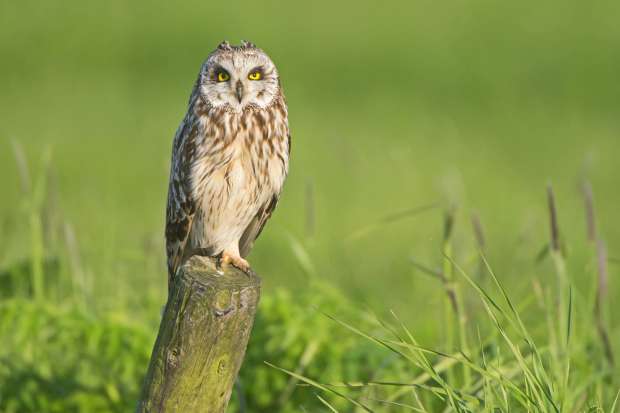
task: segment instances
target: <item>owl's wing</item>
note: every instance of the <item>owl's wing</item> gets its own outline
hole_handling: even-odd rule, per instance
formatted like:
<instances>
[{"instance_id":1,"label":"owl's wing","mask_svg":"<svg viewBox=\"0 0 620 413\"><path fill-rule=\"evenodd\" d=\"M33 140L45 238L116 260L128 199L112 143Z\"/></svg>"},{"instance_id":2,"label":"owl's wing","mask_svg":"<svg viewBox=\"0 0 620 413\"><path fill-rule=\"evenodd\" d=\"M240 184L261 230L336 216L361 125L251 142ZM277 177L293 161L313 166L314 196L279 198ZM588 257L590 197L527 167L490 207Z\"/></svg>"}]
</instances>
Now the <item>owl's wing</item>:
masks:
<instances>
[{"instance_id":1,"label":"owl's wing","mask_svg":"<svg viewBox=\"0 0 620 413\"><path fill-rule=\"evenodd\" d=\"M174 275L183 261L186 247L196 210L196 204L191 194L191 168L195 154L195 145L197 126L194 117L188 115L181 124L176 133L173 145L173 151L167 203L165 236L166 240L166 249L168 261L169 287L171 287Z\"/></svg>"},{"instance_id":2,"label":"owl's wing","mask_svg":"<svg viewBox=\"0 0 620 413\"><path fill-rule=\"evenodd\" d=\"M272 196L272 198L260 208L258 212L245 230L239 242L239 249L241 257L246 257L249 253L255 241L260 234L266 223L271 216L276 206L279 199L277 194Z\"/></svg>"}]
</instances>

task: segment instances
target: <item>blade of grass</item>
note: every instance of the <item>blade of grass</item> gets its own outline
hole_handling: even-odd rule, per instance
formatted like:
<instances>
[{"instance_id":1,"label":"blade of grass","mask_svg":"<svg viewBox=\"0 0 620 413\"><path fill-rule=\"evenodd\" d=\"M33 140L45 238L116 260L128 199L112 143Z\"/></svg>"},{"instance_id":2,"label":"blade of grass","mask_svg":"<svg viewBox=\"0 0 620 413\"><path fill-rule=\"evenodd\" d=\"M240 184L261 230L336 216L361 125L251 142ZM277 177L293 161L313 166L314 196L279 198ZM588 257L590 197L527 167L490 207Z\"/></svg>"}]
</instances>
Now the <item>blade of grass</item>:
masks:
<instances>
[{"instance_id":1,"label":"blade of grass","mask_svg":"<svg viewBox=\"0 0 620 413\"><path fill-rule=\"evenodd\" d=\"M560 239L559 230L555 197L551 183L547 187L547 197L549 213L550 221L550 241L551 249L555 251L560 251Z\"/></svg>"},{"instance_id":2,"label":"blade of grass","mask_svg":"<svg viewBox=\"0 0 620 413\"><path fill-rule=\"evenodd\" d=\"M615 413L617 408L618 401L620 397L620 389L617 393L613 403L610 409L610 413Z\"/></svg>"},{"instance_id":3,"label":"blade of grass","mask_svg":"<svg viewBox=\"0 0 620 413\"><path fill-rule=\"evenodd\" d=\"M569 300L568 304L567 325L567 334L566 339L567 347L570 342L571 331L572 321L572 286L569 286Z\"/></svg>"},{"instance_id":4,"label":"blade of grass","mask_svg":"<svg viewBox=\"0 0 620 413\"><path fill-rule=\"evenodd\" d=\"M319 349L320 345L320 340L314 339L308 343L304 351L301 356L295 371L298 374L302 374L308 365L312 360ZM278 406L284 406L287 402L292 394L297 383L297 380L291 376L289 381L284 389L278 398Z\"/></svg>"},{"instance_id":5,"label":"blade of grass","mask_svg":"<svg viewBox=\"0 0 620 413\"><path fill-rule=\"evenodd\" d=\"M356 406L366 411L371 413L373 412L370 408L363 404L353 399L346 395L328 387L317 382L309 378L304 376L274 365L266 361L264 361L265 364L275 369L285 373L301 381L311 385L316 388L322 390L326 392L332 393L346 400Z\"/></svg>"},{"instance_id":6,"label":"blade of grass","mask_svg":"<svg viewBox=\"0 0 620 413\"><path fill-rule=\"evenodd\" d=\"M425 411L418 408L414 406L402 403L390 401L389 400L373 399L368 399L375 402L388 405L393 406L401 407L407 410L424 413Z\"/></svg>"},{"instance_id":7,"label":"blade of grass","mask_svg":"<svg viewBox=\"0 0 620 413\"><path fill-rule=\"evenodd\" d=\"M355 333L375 343L384 347L416 365L418 365L417 360L390 345L386 341L365 333L349 324L335 318L328 314L322 313L328 318ZM433 374L433 379L435 380L443 387L447 394L451 405L458 412L462 411L456 401L457 398L454 392L437 373L433 371L431 363L427 367Z\"/></svg>"},{"instance_id":8,"label":"blade of grass","mask_svg":"<svg viewBox=\"0 0 620 413\"><path fill-rule=\"evenodd\" d=\"M386 225L411 217L430 210L436 209L439 205L438 203L429 203L431 204L424 205L393 213L391 213L380 218L375 222L356 230L347 236L345 238L345 242L350 242L363 237L374 231L382 228Z\"/></svg>"},{"instance_id":9,"label":"blade of grass","mask_svg":"<svg viewBox=\"0 0 620 413\"><path fill-rule=\"evenodd\" d=\"M423 273L435 278L440 279L444 278L440 271L434 270L429 267L426 266L415 259L415 258L411 257L410 260L411 264L418 269Z\"/></svg>"},{"instance_id":10,"label":"blade of grass","mask_svg":"<svg viewBox=\"0 0 620 413\"><path fill-rule=\"evenodd\" d=\"M608 265L607 250L603 241L599 239L597 242L597 267L598 271L597 284L597 290L595 300L594 315L598 333L607 360L610 366L613 366L615 361L614 356L607 329L605 324L604 315L607 301L606 298L608 291Z\"/></svg>"},{"instance_id":11,"label":"blade of grass","mask_svg":"<svg viewBox=\"0 0 620 413\"><path fill-rule=\"evenodd\" d=\"M517 309L513 304L511 299L509 297L507 292L501 283L483 253L482 258L488 273L489 273L494 283L500 292L504 300L510 309L512 316L516 322L516 326L524 338L530 349L536 357L539 365L543 366L542 358L533 339L524 324ZM542 382L548 383L552 382L544 368L539 370L538 374L542 374ZM548 387L548 391L551 392L551 391ZM509 318L510 321L513 318Z\"/></svg>"},{"instance_id":12,"label":"blade of grass","mask_svg":"<svg viewBox=\"0 0 620 413\"><path fill-rule=\"evenodd\" d=\"M559 409L553 400L549 386L550 381L541 380L528 366L516 344L512 341L505 330L501 325L496 315L491 308L492 306L513 325L518 326L524 324L516 321L511 317L500 307L495 302L483 288L476 282L457 264L453 263L457 270L479 294L485 309L511 351L522 368L526 382L530 381L533 385L534 395L540 404L543 400L538 393L539 391L543 393L545 399L551 404L555 411L559 413ZM526 341L533 352L537 352L536 347L531 339L527 339L528 335L523 337ZM507 295L503 297L508 299L509 306L516 316L519 316ZM523 326L522 332L527 332ZM547 387L542 384L547 382ZM496 277L493 278L499 283ZM541 362L541 369L544 369Z\"/></svg>"},{"instance_id":13,"label":"blade of grass","mask_svg":"<svg viewBox=\"0 0 620 413\"><path fill-rule=\"evenodd\" d=\"M513 391L519 394L525 399L526 397L517 386L505 377L498 377L503 375L499 369L495 369L499 376L495 376L485 369L478 366L469 359L468 357L461 353L457 355L450 355L434 350L403 342L398 342L388 341L389 344L404 347L409 347L418 351L435 355L445 359L441 362L436 364L432 367L436 373L440 373L446 370L456 363L462 363L483 376L497 381L501 379L506 380L510 385ZM431 379L430 375L424 374L413 380L412 383L417 384L421 384Z\"/></svg>"},{"instance_id":14,"label":"blade of grass","mask_svg":"<svg viewBox=\"0 0 620 413\"><path fill-rule=\"evenodd\" d=\"M321 403L327 407L330 411L334 413L338 413L338 410L337 410L330 404L318 394L315 394L315 395Z\"/></svg>"}]
</instances>

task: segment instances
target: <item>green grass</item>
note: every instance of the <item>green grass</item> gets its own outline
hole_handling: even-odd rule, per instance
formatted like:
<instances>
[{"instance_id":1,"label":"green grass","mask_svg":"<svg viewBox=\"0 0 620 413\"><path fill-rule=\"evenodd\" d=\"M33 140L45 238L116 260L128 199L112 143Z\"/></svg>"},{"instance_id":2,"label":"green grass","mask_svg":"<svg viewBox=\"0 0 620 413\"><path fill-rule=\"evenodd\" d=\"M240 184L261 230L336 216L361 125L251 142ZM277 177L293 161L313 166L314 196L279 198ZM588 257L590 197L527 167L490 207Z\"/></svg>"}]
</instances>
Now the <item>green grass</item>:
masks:
<instances>
[{"instance_id":1,"label":"green grass","mask_svg":"<svg viewBox=\"0 0 620 413\"><path fill-rule=\"evenodd\" d=\"M367 332L350 323L326 314L328 318L408 365L397 376L389 369L376 369L373 380L328 382L266 363L313 388L350 404L344 411L390 412L394 410L424 412L442 411L473 412L519 411L540 412L616 411L620 391L614 351L609 340L608 319L610 304L607 300L608 267L605 246L597 237L593 211L588 222L596 265L584 271L590 280L591 287L587 293L573 289L575 279L572 275L561 247L553 191L549 187L550 243L538 259L550 261L555 269L555 280L534 275L530 280L533 293L522 303L515 303L481 251L479 267L475 261L468 266L482 270L477 276L468 274L451 256L452 217L447 214L444 236L445 266L439 271L417 264L418 268L440 281L445 291L446 322L440 324L447 336L438 351L421 345L412 332L393 311L388 322L378 318L374 332ZM339 409L317 394L317 399L332 411ZM467 296L478 297L478 308L466 300ZM585 192L586 204L591 205L590 192Z\"/></svg>"},{"instance_id":2,"label":"green grass","mask_svg":"<svg viewBox=\"0 0 620 413\"><path fill-rule=\"evenodd\" d=\"M171 141L201 61L220 40L250 39L269 52L278 65L289 104L293 142L292 170L279 206L249 259L264 279L264 298L244 374L257 390L241 385L249 411L350 411L354 408L345 400L299 385L263 360L320 383L382 381L409 383L424 376L423 387L371 386L337 390L376 409L405 412L407 407L369 401L373 397L435 411L442 399L475 411L472 393L503 410L519 411L525 398L491 371L497 363L511 372L516 387L528 397L550 399L572 406L596 404L608 412L618 389L618 379L606 371L605 333L612 353L620 354L619 319L612 306L620 297L618 282L620 231L617 156L620 152L618 23L618 2L497 2L482 0L445 4L430 1L350 4L319 1L305 4L266 2L259 4L154 1L87 3L70 0L61 3L30 1L0 3L0 178L0 324L3 347L0 376L0 411L131 411L166 293L163 224ZM597 232L608 257L588 238L581 185L586 179L592 185ZM553 183L561 248L550 250L546 187ZM454 356L461 350L470 360L419 352L398 320L388 330L366 313L389 319L392 309L422 348ZM389 344L410 359L356 335L316 312L316 308ZM479 256L481 248L524 324L520 324ZM50 326L39 334L31 329L13 339L12 330L39 322ZM117 359L130 366L126 373L101 368ZM599 261L608 263L606 288L599 287ZM113 345L99 336L127 336L130 345ZM525 330L534 340L533 348L522 341ZM474 289L455 264L481 287ZM481 291L486 291L502 311L492 305ZM438 377L427 369L440 364ZM522 366L512 344L521 351Z\"/></svg>"}]
</instances>

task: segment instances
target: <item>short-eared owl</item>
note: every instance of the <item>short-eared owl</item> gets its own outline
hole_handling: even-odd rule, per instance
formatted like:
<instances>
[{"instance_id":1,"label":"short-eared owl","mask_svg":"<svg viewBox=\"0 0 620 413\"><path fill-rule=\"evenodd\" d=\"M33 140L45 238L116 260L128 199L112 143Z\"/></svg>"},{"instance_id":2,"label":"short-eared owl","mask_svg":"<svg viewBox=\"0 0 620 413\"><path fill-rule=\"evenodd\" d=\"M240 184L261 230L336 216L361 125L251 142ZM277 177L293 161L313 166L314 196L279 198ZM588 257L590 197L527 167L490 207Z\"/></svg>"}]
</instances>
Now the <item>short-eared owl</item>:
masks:
<instances>
[{"instance_id":1,"label":"short-eared owl","mask_svg":"<svg viewBox=\"0 0 620 413\"><path fill-rule=\"evenodd\" d=\"M177 269L192 255L197 254L220 257L222 263L230 263L246 271L250 268L246 257L277 204L288 169L291 144L288 125L287 108L281 88L277 69L269 57L252 43L244 41L240 46L232 46L227 42L221 43L208 57L201 67L196 83L191 94L187 113L177 131L174 139L168 197L165 234L170 286Z\"/></svg>"}]
</instances>

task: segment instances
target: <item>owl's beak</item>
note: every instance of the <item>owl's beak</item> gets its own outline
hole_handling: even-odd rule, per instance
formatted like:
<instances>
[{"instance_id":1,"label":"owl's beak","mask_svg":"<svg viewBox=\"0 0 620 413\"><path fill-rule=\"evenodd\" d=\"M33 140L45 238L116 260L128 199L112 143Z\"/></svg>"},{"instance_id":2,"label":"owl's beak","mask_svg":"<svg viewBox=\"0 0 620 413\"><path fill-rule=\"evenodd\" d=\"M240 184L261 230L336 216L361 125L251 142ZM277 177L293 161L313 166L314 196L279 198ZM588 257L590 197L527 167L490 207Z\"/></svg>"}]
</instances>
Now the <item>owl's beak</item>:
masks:
<instances>
[{"instance_id":1,"label":"owl's beak","mask_svg":"<svg viewBox=\"0 0 620 413\"><path fill-rule=\"evenodd\" d=\"M240 103L241 103L243 96L244 89L242 83L239 79L236 84L235 89L236 95L239 102Z\"/></svg>"}]
</instances>

